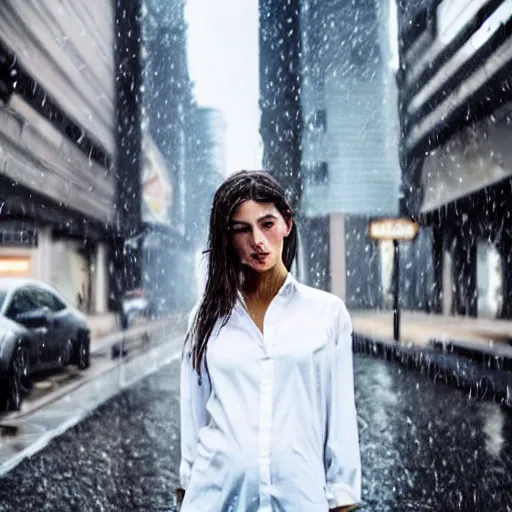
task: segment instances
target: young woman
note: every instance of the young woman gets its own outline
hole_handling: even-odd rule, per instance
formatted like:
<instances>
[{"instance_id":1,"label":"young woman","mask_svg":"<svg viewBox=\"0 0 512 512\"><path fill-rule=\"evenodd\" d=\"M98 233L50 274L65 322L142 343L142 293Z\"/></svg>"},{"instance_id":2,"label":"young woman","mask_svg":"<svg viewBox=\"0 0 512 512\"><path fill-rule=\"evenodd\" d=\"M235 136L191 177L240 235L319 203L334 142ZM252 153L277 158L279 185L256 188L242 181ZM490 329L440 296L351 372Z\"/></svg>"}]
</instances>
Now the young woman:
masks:
<instances>
[{"instance_id":1,"label":"young woman","mask_svg":"<svg viewBox=\"0 0 512 512\"><path fill-rule=\"evenodd\" d=\"M210 221L208 268L205 290L201 303L191 318L181 368L181 458L180 471L182 512L233 512L279 511L320 512L349 510L360 501L361 471L354 391L350 317L342 301L333 295L299 284L290 273L297 247L297 234L292 211L279 184L267 173L242 171L228 178L215 193Z\"/></svg>"}]
</instances>

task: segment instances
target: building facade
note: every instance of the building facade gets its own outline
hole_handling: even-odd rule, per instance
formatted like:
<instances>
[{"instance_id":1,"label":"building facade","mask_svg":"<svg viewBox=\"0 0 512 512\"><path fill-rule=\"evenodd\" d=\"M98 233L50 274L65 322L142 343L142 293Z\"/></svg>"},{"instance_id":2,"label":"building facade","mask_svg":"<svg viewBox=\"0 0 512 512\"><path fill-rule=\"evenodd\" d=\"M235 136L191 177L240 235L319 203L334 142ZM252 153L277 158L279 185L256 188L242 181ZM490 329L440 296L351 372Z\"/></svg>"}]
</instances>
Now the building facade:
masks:
<instances>
[{"instance_id":1,"label":"building facade","mask_svg":"<svg viewBox=\"0 0 512 512\"><path fill-rule=\"evenodd\" d=\"M0 217L0 276L29 276L47 281L59 288L71 303L90 313L104 313L108 307L108 263L114 247L112 240L116 224L116 185L115 160L117 151L116 128L115 50L114 31L116 13L112 2L101 8L101 16L90 18L88 2L77 1L67 8L50 0L29 4L6 0L0 6L0 199L2 206Z\"/></svg>"},{"instance_id":2,"label":"building facade","mask_svg":"<svg viewBox=\"0 0 512 512\"><path fill-rule=\"evenodd\" d=\"M160 162L154 169L160 168L159 177L148 184L142 196L142 204L148 214L149 204L159 204L163 214L156 219L154 213L143 218L146 233L143 244L143 271L144 287L158 311L189 311L195 299L194 278L194 252L187 229L187 191L191 185L188 181L190 173L188 157L188 141L193 120L194 105L186 55L187 34L184 12L185 0L144 0L142 22L143 85L142 120L143 131L153 148L153 163Z\"/></svg>"},{"instance_id":3,"label":"building facade","mask_svg":"<svg viewBox=\"0 0 512 512\"><path fill-rule=\"evenodd\" d=\"M512 85L510 71L512 63L512 3L508 1L437 1L398 4L400 67L398 72L402 178L407 212L421 221L429 250L427 258L416 260L408 280L419 282L426 269L431 269L429 279L421 286L429 309L447 314L496 316L510 318L512 314L512 270L510 257L512 245L510 218L512 155L510 148L512 133Z\"/></svg>"},{"instance_id":4,"label":"building facade","mask_svg":"<svg viewBox=\"0 0 512 512\"><path fill-rule=\"evenodd\" d=\"M0 6L0 245L0 276L30 276L53 283L71 302L90 314L118 309L120 296L128 289L143 287L158 311L189 310L195 298L195 254L186 225L186 197L188 169L188 144L196 114L186 60L186 29L183 0L132 0L101 3L78 0L68 7L48 0L33 5L8 0Z\"/></svg>"},{"instance_id":5,"label":"building facade","mask_svg":"<svg viewBox=\"0 0 512 512\"><path fill-rule=\"evenodd\" d=\"M187 234L196 252L206 250L210 212L214 194L227 175L226 158L226 123L222 112L216 109L196 106L191 113L190 137L188 142L188 172L186 200Z\"/></svg>"},{"instance_id":6,"label":"building facade","mask_svg":"<svg viewBox=\"0 0 512 512\"><path fill-rule=\"evenodd\" d=\"M186 208L186 232L194 253L194 260L196 264L194 288L197 298L200 298L204 289L206 265L206 256L204 252L208 247L208 231L212 204L215 192L227 175L226 152L226 123L223 113L214 108L195 106L192 111L188 142Z\"/></svg>"}]
</instances>

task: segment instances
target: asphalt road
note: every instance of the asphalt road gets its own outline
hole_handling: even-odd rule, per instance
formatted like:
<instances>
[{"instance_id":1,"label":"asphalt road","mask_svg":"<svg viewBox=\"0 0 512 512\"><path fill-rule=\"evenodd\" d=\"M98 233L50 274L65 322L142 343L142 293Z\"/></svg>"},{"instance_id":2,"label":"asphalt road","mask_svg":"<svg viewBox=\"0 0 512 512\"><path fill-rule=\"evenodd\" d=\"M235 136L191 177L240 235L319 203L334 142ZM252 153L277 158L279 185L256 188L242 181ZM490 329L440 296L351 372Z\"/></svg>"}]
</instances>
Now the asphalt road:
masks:
<instances>
[{"instance_id":1,"label":"asphalt road","mask_svg":"<svg viewBox=\"0 0 512 512\"><path fill-rule=\"evenodd\" d=\"M462 392L391 363L358 357L356 361L356 389L363 467L363 502L361 511L512 511L512 414L492 402L477 402ZM178 363L175 362L104 404L81 423L55 440L41 452L23 462L0 480L0 511L162 511L171 509L173 492L176 485L179 453L178 396Z\"/></svg>"}]
</instances>

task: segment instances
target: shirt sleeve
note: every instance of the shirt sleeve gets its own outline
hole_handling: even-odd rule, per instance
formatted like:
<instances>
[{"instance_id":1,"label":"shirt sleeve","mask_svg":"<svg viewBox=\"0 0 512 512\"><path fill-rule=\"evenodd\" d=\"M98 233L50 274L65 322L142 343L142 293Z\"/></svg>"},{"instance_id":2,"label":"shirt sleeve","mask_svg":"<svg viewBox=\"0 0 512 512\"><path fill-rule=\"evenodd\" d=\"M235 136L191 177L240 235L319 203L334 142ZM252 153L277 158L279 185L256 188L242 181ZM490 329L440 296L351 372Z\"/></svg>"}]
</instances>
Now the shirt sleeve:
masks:
<instances>
[{"instance_id":1,"label":"shirt sleeve","mask_svg":"<svg viewBox=\"0 0 512 512\"><path fill-rule=\"evenodd\" d=\"M334 335L336 342L331 344L334 353L329 362L329 374L327 394L327 423L324 459L326 475L326 492L329 508L333 508L357 504L361 501L361 467L357 421L354 392L353 358L352 349L352 326L349 314L343 302Z\"/></svg>"},{"instance_id":2,"label":"shirt sleeve","mask_svg":"<svg viewBox=\"0 0 512 512\"><path fill-rule=\"evenodd\" d=\"M179 472L180 482L180 486L186 490L190 479L192 466L196 457L196 450L199 437L199 432L202 427L207 425L208 419L206 404L210 395L210 384L205 369L204 360L201 369L201 384L199 384L197 372L194 370L189 352L186 346L182 356L181 362L180 385L180 423L181 457ZM189 329L190 329L193 318L189 322Z\"/></svg>"}]
</instances>

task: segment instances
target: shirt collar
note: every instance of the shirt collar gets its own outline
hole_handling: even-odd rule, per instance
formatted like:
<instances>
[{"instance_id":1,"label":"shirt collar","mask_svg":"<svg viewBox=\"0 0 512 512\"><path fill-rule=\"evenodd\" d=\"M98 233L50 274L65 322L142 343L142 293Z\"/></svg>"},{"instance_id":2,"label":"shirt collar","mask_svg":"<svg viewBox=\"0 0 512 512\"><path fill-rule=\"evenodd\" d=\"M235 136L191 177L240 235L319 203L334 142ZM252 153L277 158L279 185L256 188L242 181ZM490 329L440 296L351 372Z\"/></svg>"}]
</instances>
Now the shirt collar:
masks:
<instances>
[{"instance_id":1,"label":"shirt collar","mask_svg":"<svg viewBox=\"0 0 512 512\"><path fill-rule=\"evenodd\" d=\"M284 282L275 297L282 297L287 298L291 297L296 286L298 282L292 274L291 272L288 272L287 276ZM238 301L244 309L247 309L244 298L241 292L237 291Z\"/></svg>"},{"instance_id":2,"label":"shirt collar","mask_svg":"<svg viewBox=\"0 0 512 512\"><path fill-rule=\"evenodd\" d=\"M297 282L295 278L292 274L291 272L288 272L287 276L283 284L278 293L279 296L279 294L283 294L287 295L292 293L295 288L297 284Z\"/></svg>"}]
</instances>

